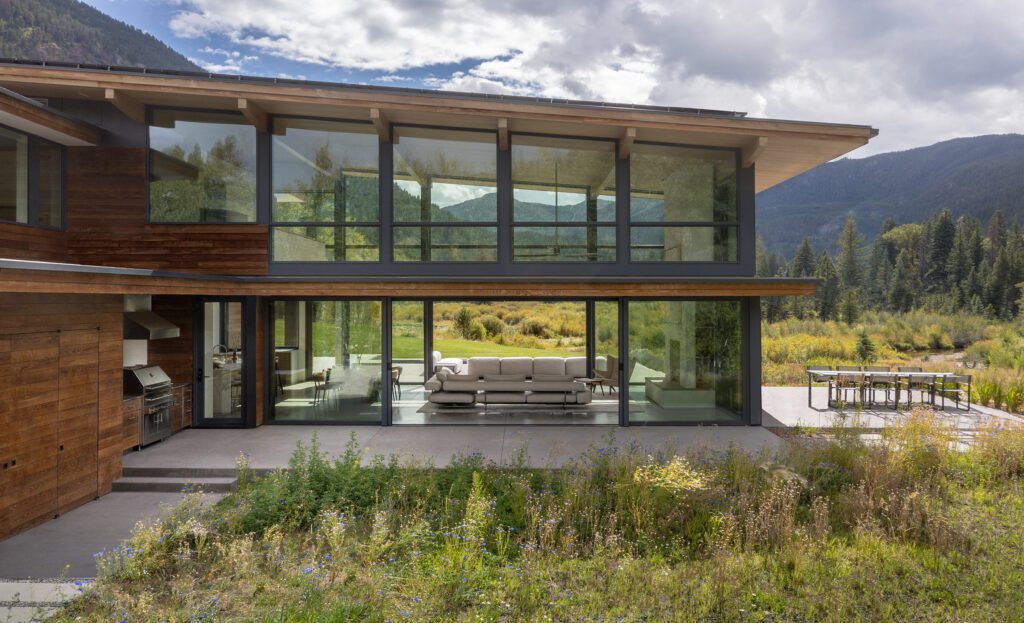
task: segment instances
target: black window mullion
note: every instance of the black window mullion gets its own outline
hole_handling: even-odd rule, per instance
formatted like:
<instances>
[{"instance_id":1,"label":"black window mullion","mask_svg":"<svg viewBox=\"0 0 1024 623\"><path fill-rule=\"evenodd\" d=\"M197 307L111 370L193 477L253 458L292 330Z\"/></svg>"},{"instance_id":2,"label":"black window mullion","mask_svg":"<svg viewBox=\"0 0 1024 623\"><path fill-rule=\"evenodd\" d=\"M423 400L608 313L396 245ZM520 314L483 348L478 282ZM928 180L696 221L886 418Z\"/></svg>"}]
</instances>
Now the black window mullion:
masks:
<instances>
[{"instance_id":1,"label":"black window mullion","mask_svg":"<svg viewBox=\"0 0 1024 623\"><path fill-rule=\"evenodd\" d=\"M34 227L41 227L41 222L39 211L40 192L39 185L39 159L38 138L26 134L27 140L27 174L26 178L27 188L27 206L26 223Z\"/></svg>"}]
</instances>

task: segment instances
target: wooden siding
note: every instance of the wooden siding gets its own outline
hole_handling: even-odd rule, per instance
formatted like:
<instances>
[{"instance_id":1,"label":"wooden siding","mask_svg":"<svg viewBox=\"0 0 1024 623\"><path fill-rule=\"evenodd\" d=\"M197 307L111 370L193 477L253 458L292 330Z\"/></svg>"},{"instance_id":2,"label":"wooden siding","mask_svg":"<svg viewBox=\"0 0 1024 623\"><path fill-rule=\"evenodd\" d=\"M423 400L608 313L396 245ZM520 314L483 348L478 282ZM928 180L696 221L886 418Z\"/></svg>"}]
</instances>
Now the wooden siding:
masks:
<instances>
[{"instance_id":1,"label":"wooden siding","mask_svg":"<svg viewBox=\"0 0 1024 623\"><path fill-rule=\"evenodd\" d=\"M0 389L0 463L8 466L0 471L0 538L42 522L111 490L112 481L120 476L123 432L122 401L122 298L118 296L30 294L0 297L0 377L5 381Z\"/></svg>"},{"instance_id":2,"label":"wooden siding","mask_svg":"<svg viewBox=\"0 0 1024 623\"><path fill-rule=\"evenodd\" d=\"M159 365L175 384L191 383L193 375L193 313L194 297L186 296L153 296L152 307L154 312L179 327L180 337L148 341L148 362L152 365Z\"/></svg>"},{"instance_id":3,"label":"wooden siding","mask_svg":"<svg viewBox=\"0 0 1024 623\"><path fill-rule=\"evenodd\" d=\"M67 235L63 232L8 223L0 223L0 257L11 259L54 262L65 262L67 253Z\"/></svg>"},{"instance_id":4,"label":"wooden siding","mask_svg":"<svg viewBox=\"0 0 1024 623\"><path fill-rule=\"evenodd\" d=\"M145 150L135 148L73 148L67 150L67 208L68 260L73 263L229 275L265 275L268 268L267 227L263 225L237 224L226 225L208 224L149 224L147 214L145 164Z\"/></svg>"}]
</instances>

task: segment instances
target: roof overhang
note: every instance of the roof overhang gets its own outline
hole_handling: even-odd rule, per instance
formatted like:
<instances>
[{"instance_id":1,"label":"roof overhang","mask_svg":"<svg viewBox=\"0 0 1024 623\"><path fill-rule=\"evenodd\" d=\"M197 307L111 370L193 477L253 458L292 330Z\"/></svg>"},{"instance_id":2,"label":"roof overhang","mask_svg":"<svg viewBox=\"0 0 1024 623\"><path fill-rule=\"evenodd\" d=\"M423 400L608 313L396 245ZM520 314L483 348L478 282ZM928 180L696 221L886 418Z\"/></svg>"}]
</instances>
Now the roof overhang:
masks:
<instances>
[{"instance_id":1,"label":"roof overhang","mask_svg":"<svg viewBox=\"0 0 1024 623\"><path fill-rule=\"evenodd\" d=\"M707 278L606 278L599 281L587 279L519 277L499 278L393 278L229 276L200 275L153 270L5 259L0 259L0 292L68 294L136 294L258 296L293 296L313 298L336 296L392 297L397 290L407 297L466 298L597 297L622 296L653 297L737 297L807 295L814 293L819 283L816 279L794 278L723 277Z\"/></svg>"},{"instance_id":2,"label":"roof overhang","mask_svg":"<svg viewBox=\"0 0 1024 623\"><path fill-rule=\"evenodd\" d=\"M252 124L265 127L269 115L292 115L368 121L384 135L389 124L418 124L494 130L506 145L508 133L522 132L619 139L621 144L648 141L737 148L745 165L756 164L756 191L761 191L866 144L878 131L868 126L750 118L734 112L476 94L284 80L265 78L119 68L90 68L0 61L0 85L32 96L73 98L110 102L131 118L142 119L146 106L169 106L240 111Z\"/></svg>"},{"instance_id":3,"label":"roof overhang","mask_svg":"<svg viewBox=\"0 0 1024 623\"><path fill-rule=\"evenodd\" d=\"M36 101L4 88L0 88L0 124L67 146L94 146L99 144L102 138L102 130L84 122L68 117Z\"/></svg>"}]
</instances>

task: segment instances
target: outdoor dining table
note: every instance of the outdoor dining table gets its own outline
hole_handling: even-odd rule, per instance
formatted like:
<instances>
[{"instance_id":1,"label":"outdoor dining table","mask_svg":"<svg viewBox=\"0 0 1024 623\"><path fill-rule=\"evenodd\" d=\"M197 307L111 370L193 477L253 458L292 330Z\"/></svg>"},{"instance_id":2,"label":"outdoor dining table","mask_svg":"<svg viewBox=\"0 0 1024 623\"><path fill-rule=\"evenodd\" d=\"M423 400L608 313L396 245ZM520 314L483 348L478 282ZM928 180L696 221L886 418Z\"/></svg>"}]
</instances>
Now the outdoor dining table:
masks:
<instances>
[{"instance_id":1,"label":"outdoor dining table","mask_svg":"<svg viewBox=\"0 0 1024 623\"><path fill-rule=\"evenodd\" d=\"M844 377L856 377L863 378L865 386L870 386L872 376L896 378L896 389L894 407L898 407L900 391L900 381L908 380L912 377L933 377L937 380L944 380L948 377L959 376L954 372L881 372L843 371L820 369L807 369L808 383L808 406L812 408L812 386L814 382L827 382L833 379L840 379ZM832 404L831 385L829 391L828 403ZM935 393L933 391L930 404L935 405ZM861 402L863 404L863 392Z\"/></svg>"}]
</instances>

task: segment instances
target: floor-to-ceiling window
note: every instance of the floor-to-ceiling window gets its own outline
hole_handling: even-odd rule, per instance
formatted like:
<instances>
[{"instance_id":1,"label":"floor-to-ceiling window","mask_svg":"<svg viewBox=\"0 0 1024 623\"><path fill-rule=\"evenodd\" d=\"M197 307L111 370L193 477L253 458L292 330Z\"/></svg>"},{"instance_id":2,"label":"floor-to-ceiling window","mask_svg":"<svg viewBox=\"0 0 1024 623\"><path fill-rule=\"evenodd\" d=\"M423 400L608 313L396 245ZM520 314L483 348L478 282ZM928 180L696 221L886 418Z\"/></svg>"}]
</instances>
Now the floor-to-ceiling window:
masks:
<instances>
[{"instance_id":1,"label":"floor-to-ceiling window","mask_svg":"<svg viewBox=\"0 0 1024 623\"><path fill-rule=\"evenodd\" d=\"M666 145L634 144L630 160L630 260L635 262L737 262L737 167L735 150L700 149Z\"/></svg>"},{"instance_id":2,"label":"floor-to-ceiling window","mask_svg":"<svg viewBox=\"0 0 1024 623\"><path fill-rule=\"evenodd\" d=\"M629 419L631 423L658 423L737 422L742 416L743 375L742 304L735 300L636 300L628 302L628 354L625 373L629 383Z\"/></svg>"},{"instance_id":3,"label":"floor-to-ceiling window","mask_svg":"<svg viewBox=\"0 0 1024 623\"><path fill-rule=\"evenodd\" d=\"M274 122L272 145L273 206L272 211L272 260L276 262L371 262L380 260L379 163L378 136L370 124L303 119L276 118Z\"/></svg>"},{"instance_id":4,"label":"floor-to-ceiling window","mask_svg":"<svg viewBox=\"0 0 1024 623\"><path fill-rule=\"evenodd\" d=\"M616 158L614 141L573 139L542 136L514 135L511 149L513 196L513 262L614 262L616 258L615 206L616 184Z\"/></svg>"},{"instance_id":5,"label":"floor-to-ceiling window","mask_svg":"<svg viewBox=\"0 0 1024 623\"><path fill-rule=\"evenodd\" d=\"M382 416L382 391L388 385L382 377L382 302L375 300L280 300L273 303L272 326L274 350L271 394L274 421L326 421L352 423L378 423Z\"/></svg>"},{"instance_id":6,"label":"floor-to-ceiling window","mask_svg":"<svg viewBox=\"0 0 1024 623\"><path fill-rule=\"evenodd\" d=\"M497 222L497 146L495 133L398 126L393 129L393 258L395 262L496 262L498 245Z\"/></svg>"}]
</instances>

